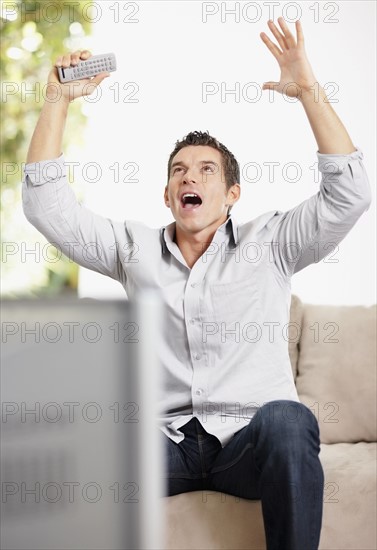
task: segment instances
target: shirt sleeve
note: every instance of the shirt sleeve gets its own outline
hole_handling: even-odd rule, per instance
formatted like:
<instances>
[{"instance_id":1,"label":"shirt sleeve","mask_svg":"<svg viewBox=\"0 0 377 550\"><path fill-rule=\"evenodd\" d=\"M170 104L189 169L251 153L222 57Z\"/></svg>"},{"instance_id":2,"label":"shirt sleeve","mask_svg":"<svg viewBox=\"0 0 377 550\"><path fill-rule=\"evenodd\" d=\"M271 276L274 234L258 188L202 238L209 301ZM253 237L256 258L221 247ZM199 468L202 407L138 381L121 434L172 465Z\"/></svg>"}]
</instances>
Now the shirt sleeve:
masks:
<instances>
[{"instance_id":1,"label":"shirt sleeve","mask_svg":"<svg viewBox=\"0 0 377 550\"><path fill-rule=\"evenodd\" d=\"M94 213L80 204L70 186L67 179L64 154L57 158L34 163L25 164L22 192L23 211L28 221L42 233L50 243L54 245L72 260L82 266L111 277L122 282L125 275L118 254L118 244L116 240L113 221Z\"/></svg>"},{"instance_id":2,"label":"shirt sleeve","mask_svg":"<svg viewBox=\"0 0 377 550\"><path fill-rule=\"evenodd\" d=\"M334 251L334 247L345 237L363 213L368 210L371 203L371 189L363 162L363 155L358 146L355 151L347 155L333 154L322 154L317 151L319 171L322 175L319 191L315 194L295 207L285 212L276 212L275 216L272 221L272 248L275 262L281 272L286 276L290 276L311 264L319 261Z\"/></svg>"}]
</instances>

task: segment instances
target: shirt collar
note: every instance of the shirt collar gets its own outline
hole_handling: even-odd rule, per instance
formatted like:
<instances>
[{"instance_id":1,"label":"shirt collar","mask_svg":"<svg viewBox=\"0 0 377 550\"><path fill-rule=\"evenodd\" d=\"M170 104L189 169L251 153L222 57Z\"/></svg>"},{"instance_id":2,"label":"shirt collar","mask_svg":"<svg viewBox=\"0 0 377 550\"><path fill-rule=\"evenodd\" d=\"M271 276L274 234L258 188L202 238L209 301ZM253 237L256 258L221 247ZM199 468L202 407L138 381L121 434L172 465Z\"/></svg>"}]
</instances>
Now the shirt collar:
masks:
<instances>
[{"instance_id":1,"label":"shirt collar","mask_svg":"<svg viewBox=\"0 0 377 550\"><path fill-rule=\"evenodd\" d=\"M230 233L234 246L237 246L239 241L238 231L239 225L237 221L229 214L227 220L216 230L222 233ZM173 243L175 234L175 221L170 224L165 226L160 229L160 238L161 242L162 252L163 254L168 253L167 242Z\"/></svg>"}]
</instances>

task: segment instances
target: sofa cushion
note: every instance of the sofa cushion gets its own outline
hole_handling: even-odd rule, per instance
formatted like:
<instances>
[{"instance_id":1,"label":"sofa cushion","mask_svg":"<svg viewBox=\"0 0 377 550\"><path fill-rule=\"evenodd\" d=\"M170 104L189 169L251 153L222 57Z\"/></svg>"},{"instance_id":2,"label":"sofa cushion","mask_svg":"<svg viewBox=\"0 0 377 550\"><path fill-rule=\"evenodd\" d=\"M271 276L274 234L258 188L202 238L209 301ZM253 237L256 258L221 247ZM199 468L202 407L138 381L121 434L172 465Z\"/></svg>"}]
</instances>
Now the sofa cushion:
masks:
<instances>
[{"instance_id":1,"label":"sofa cushion","mask_svg":"<svg viewBox=\"0 0 377 550\"><path fill-rule=\"evenodd\" d=\"M329 445L321 444L320 460L323 466L325 476L323 517L321 534L319 550L353 550L357 549L368 550L375 550L377 546L376 519L377 512L376 499L376 474L377 444L360 442L355 444L341 443Z\"/></svg>"},{"instance_id":2,"label":"sofa cushion","mask_svg":"<svg viewBox=\"0 0 377 550\"><path fill-rule=\"evenodd\" d=\"M323 505L323 517L319 550L373 550L377 549L376 518L376 481L375 476L377 443L339 443L330 445L322 444L320 455L325 477ZM162 498L163 513L166 529L164 549L169 550L205 550L209 549L238 550L262 550L266 548L262 513L260 501L250 501L214 491L196 491Z\"/></svg>"},{"instance_id":3,"label":"sofa cushion","mask_svg":"<svg viewBox=\"0 0 377 550\"><path fill-rule=\"evenodd\" d=\"M166 524L164 550L214 550L218 549L229 550L265 550L266 546L262 513L260 501L252 501L213 491L195 491L162 498L163 512Z\"/></svg>"},{"instance_id":4,"label":"sofa cushion","mask_svg":"<svg viewBox=\"0 0 377 550\"><path fill-rule=\"evenodd\" d=\"M376 345L375 338L376 316L376 306L329 306L304 304L296 385L300 400L311 409L319 421L322 443L376 441Z\"/></svg>"},{"instance_id":5,"label":"sofa cushion","mask_svg":"<svg viewBox=\"0 0 377 550\"><path fill-rule=\"evenodd\" d=\"M303 304L298 296L291 294L290 314L290 318L288 330L288 345L289 353L294 379L296 379L297 372L297 368L299 349L298 349L301 332L301 327L303 311Z\"/></svg>"}]
</instances>

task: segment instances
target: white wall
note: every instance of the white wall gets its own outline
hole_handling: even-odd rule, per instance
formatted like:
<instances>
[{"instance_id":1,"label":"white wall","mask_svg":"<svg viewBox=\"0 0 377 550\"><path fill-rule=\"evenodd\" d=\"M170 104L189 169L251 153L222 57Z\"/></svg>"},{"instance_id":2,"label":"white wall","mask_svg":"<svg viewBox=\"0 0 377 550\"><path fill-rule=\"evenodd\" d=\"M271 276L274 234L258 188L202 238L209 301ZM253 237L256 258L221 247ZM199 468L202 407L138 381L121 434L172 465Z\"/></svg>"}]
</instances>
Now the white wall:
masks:
<instances>
[{"instance_id":1,"label":"white wall","mask_svg":"<svg viewBox=\"0 0 377 550\"><path fill-rule=\"evenodd\" d=\"M91 104L84 100L89 122L85 137L85 149L70 161L96 162L102 165L102 177L98 183L85 184L85 204L97 212L114 219L136 219L156 228L173 220L162 199L168 157L176 141L192 130L207 130L225 144L236 156L242 167L256 161L263 169L260 180L253 183L242 180L242 198L232 212L239 221L247 221L268 210L287 210L315 193L319 186L310 167L316 162L317 146L302 107L299 103L291 103L278 94L269 102L269 92L264 92L258 101L251 101L266 80L279 80L278 65L258 35L262 30L271 35L267 27L271 2L239 2L240 21L236 23L234 15L224 13L225 7L234 9L237 3L158 2L119 3L119 22L115 22L114 2L99 2L103 13L95 24L91 48L94 53L116 52L119 69L103 84L101 98ZM375 2L283 2L274 8L274 21L282 14L293 21L300 10L308 55L317 78L322 85L329 83L328 94L334 89L333 106L347 128L355 145L362 149L373 193L373 203L342 243L334 257L336 264L326 260L310 266L293 277L291 290L308 303L371 304L375 302L376 235L375 228L375 89ZM81 268L79 293L83 296L125 296L121 284ZM241 94L238 102L229 94L222 103L220 92L202 101L202 82L215 82L220 88L222 81L229 90L239 83ZM284 180L283 167L288 162L299 163L303 175L294 183ZM121 182L127 175L122 166L128 162L138 163L137 183ZM139 89L135 96L139 103L123 102L132 89L122 90L127 81L136 83ZM273 182L269 182L269 174L263 162L279 162ZM119 163L121 181L114 184L114 163ZM202 21L204 7L217 13ZM119 102L115 102L115 88L119 87ZM139 20L135 23L123 22L124 18ZM249 171L249 178L256 177L256 171ZM295 177L292 170L287 177Z\"/></svg>"}]
</instances>

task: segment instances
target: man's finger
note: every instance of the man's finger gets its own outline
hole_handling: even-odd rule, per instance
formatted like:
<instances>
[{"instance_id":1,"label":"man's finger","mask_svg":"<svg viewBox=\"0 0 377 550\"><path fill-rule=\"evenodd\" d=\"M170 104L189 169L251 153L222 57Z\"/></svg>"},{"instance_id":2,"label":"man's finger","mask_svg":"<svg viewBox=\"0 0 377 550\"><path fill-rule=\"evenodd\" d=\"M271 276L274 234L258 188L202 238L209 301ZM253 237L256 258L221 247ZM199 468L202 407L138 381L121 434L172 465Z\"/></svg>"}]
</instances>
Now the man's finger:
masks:
<instances>
[{"instance_id":1,"label":"man's finger","mask_svg":"<svg viewBox=\"0 0 377 550\"><path fill-rule=\"evenodd\" d=\"M102 72L97 75L91 79L86 87L87 93L88 91L87 95L90 95L98 85L100 85L104 79L110 76L110 73L106 72Z\"/></svg>"},{"instance_id":2,"label":"man's finger","mask_svg":"<svg viewBox=\"0 0 377 550\"><path fill-rule=\"evenodd\" d=\"M75 65L76 64L80 61L80 57L81 51L80 50L73 52L71 55L71 65Z\"/></svg>"},{"instance_id":3,"label":"man's finger","mask_svg":"<svg viewBox=\"0 0 377 550\"><path fill-rule=\"evenodd\" d=\"M282 53L279 49L269 38L266 34L262 32L260 35L261 38L276 59L280 59L279 58Z\"/></svg>"},{"instance_id":4,"label":"man's finger","mask_svg":"<svg viewBox=\"0 0 377 550\"><path fill-rule=\"evenodd\" d=\"M297 37L297 44L299 44L303 45L304 43L304 37L301 22L302 21L298 20L295 22Z\"/></svg>"},{"instance_id":5,"label":"man's finger","mask_svg":"<svg viewBox=\"0 0 377 550\"><path fill-rule=\"evenodd\" d=\"M278 20L280 26L283 31L287 45L291 48L295 46L296 45L295 40L286 23L283 17L279 17Z\"/></svg>"},{"instance_id":6,"label":"man's finger","mask_svg":"<svg viewBox=\"0 0 377 550\"><path fill-rule=\"evenodd\" d=\"M62 57L62 66L63 68L67 68L69 67L71 62L71 58L70 54L67 54Z\"/></svg>"},{"instance_id":7,"label":"man's finger","mask_svg":"<svg viewBox=\"0 0 377 550\"><path fill-rule=\"evenodd\" d=\"M265 82L262 87L262 90L275 90L280 84L280 82L279 82L267 81L269 82Z\"/></svg>"},{"instance_id":8,"label":"man's finger","mask_svg":"<svg viewBox=\"0 0 377 550\"><path fill-rule=\"evenodd\" d=\"M269 20L268 23L270 29L277 41L283 51L285 50L283 49L289 49L287 41L285 37L278 29L275 24L272 20Z\"/></svg>"}]
</instances>

